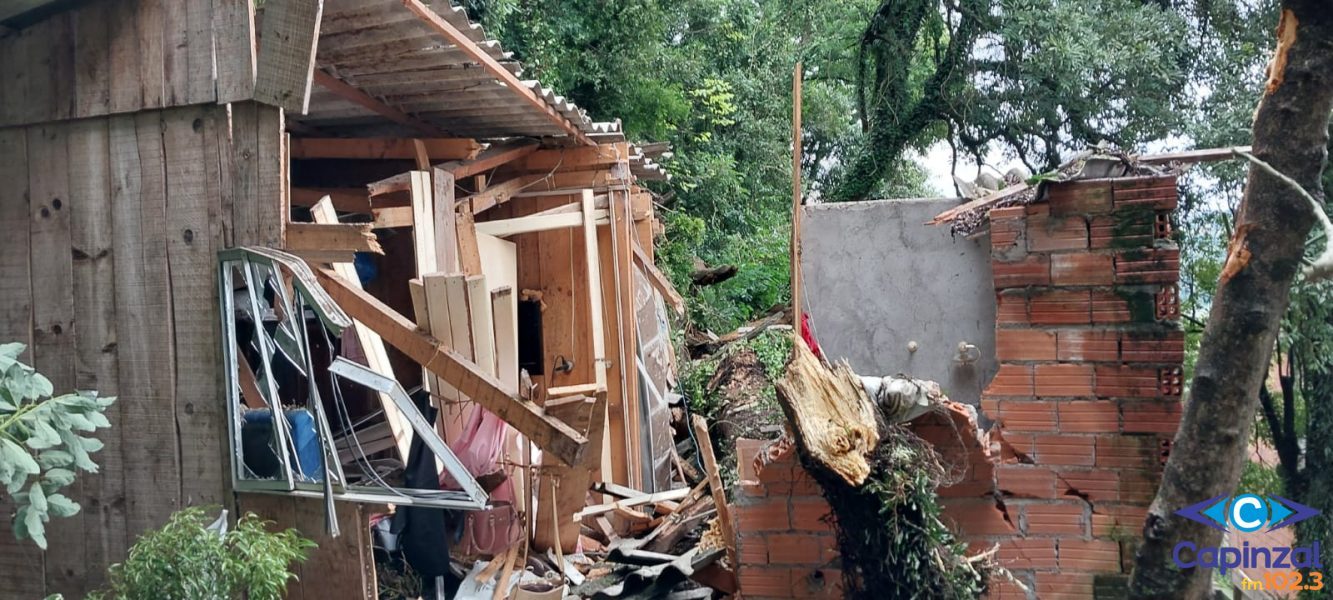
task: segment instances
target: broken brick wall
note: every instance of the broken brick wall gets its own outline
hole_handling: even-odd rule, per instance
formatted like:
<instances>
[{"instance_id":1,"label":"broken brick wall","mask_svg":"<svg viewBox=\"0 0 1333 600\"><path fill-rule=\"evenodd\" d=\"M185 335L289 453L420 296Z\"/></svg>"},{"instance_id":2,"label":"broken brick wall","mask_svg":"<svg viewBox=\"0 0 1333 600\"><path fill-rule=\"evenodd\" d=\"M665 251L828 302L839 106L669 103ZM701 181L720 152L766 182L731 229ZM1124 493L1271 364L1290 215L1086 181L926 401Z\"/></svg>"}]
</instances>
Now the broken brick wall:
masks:
<instances>
[{"instance_id":1,"label":"broken brick wall","mask_svg":"<svg viewBox=\"0 0 1333 600\"><path fill-rule=\"evenodd\" d=\"M1159 480L1169 442L1179 424L1184 340L1176 322L1179 251L1170 239L1170 213L1178 202L1174 177L1150 177L1049 184L1044 200L1030 205L995 209L990 213L993 269L997 302L996 351L1000 370L982 394L982 421L993 421L987 434L975 435L974 417L959 405L913 422L913 431L935 446L950 473L950 485L939 490L945 520L979 552L999 544L998 560L1029 588L1030 594L1007 582L994 580L990 598L1051 600L1123 597L1136 540ZM736 443L740 481L732 511L737 523L740 587L747 598L840 597L840 565L832 528L821 519L830 509L790 448L742 439Z\"/></svg>"},{"instance_id":2,"label":"broken brick wall","mask_svg":"<svg viewBox=\"0 0 1333 600\"><path fill-rule=\"evenodd\" d=\"M1145 513L1155 493L1169 444L1180 420L1184 337L1177 325L1179 250L1171 240L1170 212L1178 203L1175 177L1138 177L1050 184L1042 202L993 210L990 214L994 280L997 293L997 351L1001 369L983 393L982 412L995 421L991 436L1000 448L992 497L946 501L946 512L976 548L1000 544L999 558L1041 599L1121 597ZM992 598L1028 598L1015 586L999 585Z\"/></svg>"},{"instance_id":3,"label":"broken brick wall","mask_svg":"<svg viewBox=\"0 0 1333 600\"><path fill-rule=\"evenodd\" d=\"M731 509L736 524L738 561L737 576L743 597L752 600L771 598L841 598L841 572L834 530L824 517L831 512L817 485L799 464L795 449L791 445L754 440L737 439L738 481Z\"/></svg>"}]
</instances>

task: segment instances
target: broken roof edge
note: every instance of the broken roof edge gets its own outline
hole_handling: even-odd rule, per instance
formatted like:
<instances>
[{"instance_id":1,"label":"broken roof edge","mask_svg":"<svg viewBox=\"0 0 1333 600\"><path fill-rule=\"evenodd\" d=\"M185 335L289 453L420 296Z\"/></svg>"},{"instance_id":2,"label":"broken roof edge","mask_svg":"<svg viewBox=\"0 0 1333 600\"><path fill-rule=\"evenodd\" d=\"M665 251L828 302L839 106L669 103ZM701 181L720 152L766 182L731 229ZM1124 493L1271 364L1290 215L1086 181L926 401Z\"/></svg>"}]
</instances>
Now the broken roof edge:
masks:
<instances>
[{"instance_id":1,"label":"broken roof edge","mask_svg":"<svg viewBox=\"0 0 1333 600\"><path fill-rule=\"evenodd\" d=\"M1049 182L1140 177L1182 172L1194 164L1235 158L1237 151L1248 151L1249 146L1228 147L1136 155L1100 148L1080 152L1060 166L1049 177L1040 175L991 193L940 213L925 225L949 224L956 233L971 234L981 227L990 211L1004 204L1027 203L1041 197L1043 185ZM1117 163L1126 170L1119 175L1108 172L1083 174L1089 161L1103 156L1106 163ZM975 221L972 227L959 227L959 222L970 218Z\"/></svg>"}]
</instances>

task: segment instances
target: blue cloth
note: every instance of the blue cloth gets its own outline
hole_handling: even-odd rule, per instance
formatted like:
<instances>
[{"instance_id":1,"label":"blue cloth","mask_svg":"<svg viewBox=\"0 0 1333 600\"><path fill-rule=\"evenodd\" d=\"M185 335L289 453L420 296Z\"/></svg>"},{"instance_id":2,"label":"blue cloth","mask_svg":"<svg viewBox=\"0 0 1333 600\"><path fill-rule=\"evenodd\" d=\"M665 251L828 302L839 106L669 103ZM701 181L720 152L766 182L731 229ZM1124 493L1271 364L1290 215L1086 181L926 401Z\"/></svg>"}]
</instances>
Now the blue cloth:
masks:
<instances>
[{"instance_id":1,"label":"blue cloth","mask_svg":"<svg viewBox=\"0 0 1333 600\"><path fill-rule=\"evenodd\" d=\"M292 443L295 449L296 471L306 481L323 481L324 471L323 457L314 418L310 411L305 409L284 410L291 431ZM245 422L256 424L271 424L271 413L268 409L248 410L244 415Z\"/></svg>"}]
</instances>

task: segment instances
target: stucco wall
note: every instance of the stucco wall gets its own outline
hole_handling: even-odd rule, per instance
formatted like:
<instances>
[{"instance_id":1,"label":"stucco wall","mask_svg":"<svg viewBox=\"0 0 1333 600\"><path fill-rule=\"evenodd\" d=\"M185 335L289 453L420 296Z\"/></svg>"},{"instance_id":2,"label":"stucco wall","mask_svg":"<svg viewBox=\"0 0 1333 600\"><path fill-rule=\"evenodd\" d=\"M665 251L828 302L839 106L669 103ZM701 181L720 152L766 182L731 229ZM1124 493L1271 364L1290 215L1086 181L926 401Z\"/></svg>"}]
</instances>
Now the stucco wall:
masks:
<instances>
[{"instance_id":1,"label":"stucco wall","mask_svg":"<svg viewBox=\"0 0 1333 600\"><path fill-rule=\"evenodd\" d=\"M988 236L972 241L951 237L947 226L927 226L923 224L942 210L958 205L958 199L905 199L806 206L802 230L803 295L820 345L830 359L846 358L858 374L903 374L938 381L952 400L977 405L982 390L997 371L995 356L995 301ZM964 341L977 347L972 362L958 362L958 344ZM911 341L918 343L915 353L908 350Z\"/></svg>"}]
</instances>

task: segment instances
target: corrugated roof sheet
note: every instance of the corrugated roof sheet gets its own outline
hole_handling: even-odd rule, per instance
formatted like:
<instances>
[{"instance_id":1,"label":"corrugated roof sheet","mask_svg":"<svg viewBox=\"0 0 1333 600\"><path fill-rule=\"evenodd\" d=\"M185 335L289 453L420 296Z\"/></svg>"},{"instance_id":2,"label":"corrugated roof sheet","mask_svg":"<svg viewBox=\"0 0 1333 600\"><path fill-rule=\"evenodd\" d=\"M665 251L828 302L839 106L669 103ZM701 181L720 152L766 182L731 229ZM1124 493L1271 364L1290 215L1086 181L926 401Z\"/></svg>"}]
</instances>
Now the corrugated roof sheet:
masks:
<instances>
[{"instance_id":1,"label":"corrugated roof sheet","mask_svg":"<svg viewBox=\"0 0 1333 600\"><path fill-rule=\"evenodd\" d=\"M461 50L399 0L326 0L318 47L317 67L383 103L435 126L448 135L486 139L522 136L556 137L570 134L556 119L561 118L588 137L621 135L619 122L594 123L581 108L534 80L521 81L556 114L552 114L532 104ZM308 115L291 115L292 120L311 127L357 135L416 137L420 132L389 119L318 86L313 87ZM469 20L463 9L443 0L423 2L504 67L521 79L522 66L480 27Z\"/></svg>"}]
</instances>

